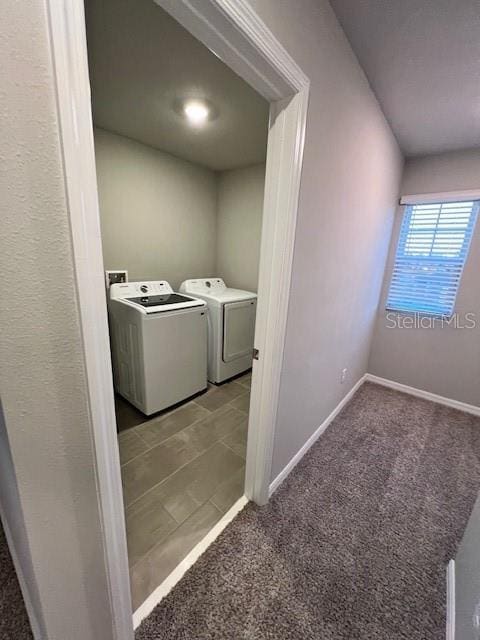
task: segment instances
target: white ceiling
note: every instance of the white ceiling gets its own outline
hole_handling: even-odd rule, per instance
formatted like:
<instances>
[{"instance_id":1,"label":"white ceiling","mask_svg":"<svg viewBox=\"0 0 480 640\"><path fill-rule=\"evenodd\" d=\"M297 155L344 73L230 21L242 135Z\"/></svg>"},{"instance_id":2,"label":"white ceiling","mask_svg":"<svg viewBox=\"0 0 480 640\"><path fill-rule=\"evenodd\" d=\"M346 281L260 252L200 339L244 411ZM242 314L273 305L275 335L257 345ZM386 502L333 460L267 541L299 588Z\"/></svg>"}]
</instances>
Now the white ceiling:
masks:
<instances>
[{"instance_id":1,"label":"white ceiling","mask_svg":"<svg viewBox=\"0 0 480 640\"><path fill-rule=\"evenodd\" d=\"M329 0L363 68L404 153L409 156L435 153L450 150L480 147L480 0Z\"/></svg>"},{"instance_id":2,"label":"white ceiling","mask_svg":"<svg viewBox=\"0 0 480 640\"><path fill-rule=\"evenodd\" d=\"M86 0L88 45L94 122L98 126L215 170L223 170L259 163L265 161L268 124L268 103L206 48L151 0ZM217 110L217 117L201 129L192 128L174 109L176 100L190 97L208 99Z\"/></svg>"}]
</instances>

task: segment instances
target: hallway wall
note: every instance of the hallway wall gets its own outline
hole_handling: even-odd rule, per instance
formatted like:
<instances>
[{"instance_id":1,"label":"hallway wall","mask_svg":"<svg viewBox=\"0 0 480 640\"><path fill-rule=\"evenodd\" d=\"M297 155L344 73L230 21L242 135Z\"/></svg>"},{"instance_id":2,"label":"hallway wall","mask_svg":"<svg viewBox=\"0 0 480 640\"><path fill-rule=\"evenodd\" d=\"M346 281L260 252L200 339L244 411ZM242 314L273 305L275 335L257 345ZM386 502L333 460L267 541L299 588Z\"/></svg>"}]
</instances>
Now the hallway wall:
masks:
<instances>
[{"instance_id":1,"label":"hallway wall","mask_svg":"<svg viewBox=\"0 0 480 640\"><path fill-rule=\"evenodd\" d=\"M2 277L0 283L0 386L5 422L1 429L2 452L7 437L16 488L9 484L9 497L1 496L4 511L7 499L15 499L13 491L18 491L16 514L22 521L13 527L9 517L9 528L15 536L15 553L21 558L30 553L31 571L23 571L40 630L42 640L113 640L114 634L106 571L89 406L87 394L83 348L72 260L72 247L60 143L47 7L44 0L33 0L27 3L9 2L2 4L2 27L0 35L0 56L2 60L2 119L8 125L0 127L2 215L0 266ZM18 536L17 526L25 531Z\"/></svg>"},{"instance_id":2,"label":"hallway wall","mask_svg":"<svg viewBox=\"0 0 480 640\"><path fill-rule=\"evenodd\" d=\"M385 308L404 207L398 207L381 297L369 364L369 373L463 402L480 406L480 288L478 278L480 271L480 224L477 220L469 253L459 288L455 310L463 324L467 313L475 313L476 327L469 329L448 326L423 329L390 328ZM402 194L420 194L480 188L480 150L460 151L413 159L406 162L402 185Z\"/></svg>"},{"instance_id":3,"label":"hallway wall","mask_svg":"<svg viewBox=\"0 0 480 640\"><path fill-rule=\"evenodd\" d=\"M369 351L397 199L403 159L392 133L343 32L327 0L301 0L301 12L297 3L279 2L275 0L250 0L252 5L310 78L311 87L298 215L288 324L275 438L272 480L277 476L367 369ZM342 368L348 368L347 382L340 384L340 378Z\"/></svg>"}]
</instances>

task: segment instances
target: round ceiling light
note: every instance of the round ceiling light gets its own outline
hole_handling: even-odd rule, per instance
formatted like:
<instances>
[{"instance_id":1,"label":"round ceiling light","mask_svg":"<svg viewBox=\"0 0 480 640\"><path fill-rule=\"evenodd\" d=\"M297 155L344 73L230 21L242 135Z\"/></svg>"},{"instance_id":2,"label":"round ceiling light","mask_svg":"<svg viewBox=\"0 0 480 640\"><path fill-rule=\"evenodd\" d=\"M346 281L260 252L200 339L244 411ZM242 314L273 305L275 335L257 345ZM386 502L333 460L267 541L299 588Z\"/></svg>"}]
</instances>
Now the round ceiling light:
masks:
<instances>
[{"instance_id":1,"label":"round ceiling light","mask_svg":"<svg viewBox=\"0 0 480 640\"><path fill-rule=\"evenodd\" d=\"M218 111L210 101L204 98L188 97L174 99L173 106L174 111L185 121L185 119L192 128L201 128L207 125L208 122L215 120L218 116Z\"/></svg>"},{"instance_id":2,"label":"round ceiling light","mask_svg":"<svg viewBox=\"0 0 480 640\"><path fill-rule=\"evenodd\" d=\"M183 107L183 111L188 121L194 126L201 126L205 124L208 120L210 115L210 110L208 106L205 102L198 100L189 100L184 103Z\"/></svg>"}]
</instances>

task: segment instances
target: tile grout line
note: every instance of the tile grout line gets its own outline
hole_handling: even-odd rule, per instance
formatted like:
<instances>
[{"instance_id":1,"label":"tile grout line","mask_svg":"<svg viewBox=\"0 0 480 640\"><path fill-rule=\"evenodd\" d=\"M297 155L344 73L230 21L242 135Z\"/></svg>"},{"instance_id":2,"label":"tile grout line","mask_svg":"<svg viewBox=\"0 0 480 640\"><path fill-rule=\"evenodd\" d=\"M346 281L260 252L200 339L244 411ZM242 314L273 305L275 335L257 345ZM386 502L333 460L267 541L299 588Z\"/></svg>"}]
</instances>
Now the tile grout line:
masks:
<instances>
[{"instance_id":1,"label":"tile grout line","mask_svg":"<svg viewBox=\"0 0 480 640\"><path fill-rule=\"evenodd\" d=\"M233 453L242 460L243 460L245 464L246 461L247 460L237 453L231 446L226 443L222 441L219 441L223 444Z\"/></svg>"},{"instance_id":2,"label":"tile grout line","mask_svg":"<svg viewBox=\"0 0 480 640\"><path fill-rule=\"evenodd\" d=\"M146 422L133 426L132 430L149 448L153 448L159 444L162 444L166 440L187 428L200 421L205 419L226 406L232 402L235 398L225 403L216 409L212 410L199 404L194 400L188 401L195 405L202 410L207 412L207 414L191 423L179 431L165 439L154 445L150 446L148 442L142 437L140 433L137 433L137 430L140 430L144 425L155 421L157 419L147 420ZM166 418L175 413L175 411L179 410L186 407L190 403L186 403L188 404L183 405L174 411L170 414L166 416L161 418L160 421Z\"/></svg>"},{"instance_id":3,"label":"tile grout line","mask_svg":"<svg viewBox=\"0 0 480 640\"><path fill-rule=\"evenodd\" d=\"M233 401L234 403L239 397L243 397L244 394L241 395L236 398L235 398L228 403L229 405L230 406L238 411L243 414L247 415L247 416L249 415L249 411L245 411L233 405Z\"/></svg>"},{"instance_id":4,"label":"tile grout line","mask_svg":"<svg viewBox=\"0 0 480 640\"><path fill-rule=\"evenodd\" d=\"M124 507L126 511L129 508L155 488L162 484L176 473L208 451L216 445L216 444L221 443L237 456L242 459L230 446L221 439L217 439L213 444L186 463L182 465L158 483L156 484L127 505L124 500ZM232 399L232 400L215 410L210 412L209 416L205 416L196 420L174 434L147 449L141 453L124 463L121 468L132 462L141 456L147 453L156 447L161 445L171 438L172 438L205 419L217 411L218 411L229 405L235 398ZM134 430L135 435L139 437L148 447L148 443ZM246 413L235 407L230 407L242 414ZM132 428L135 430L143 425L138 425ZM201 407L201 405L196 405L198 406L208 411L205 407ZM239 427L237 426L233 431L234 431ZM223 437L228 437L229 434ZM246 414L248 417L248 412Z\"/></svg>"},{"instance_id":5,"label":"tile grout line","mask_svg":"<svg viewBox=\"0 0 480 640\"><path fill-rule=\"evenodd\" d=\"M218 509L223 512L223 511L218 505L217 506L213 500L214 496L218 493L218 490L232 480L232 479L238 472L242 471L243 477L244 482L245 480L245 464L235 472L235 473L226 480L218 485L214 494L211 495L208 500L209 501Z\"/></svg>"},{"instance_id":6,"label":"tile grout line","mask_svg":"<svg viewBox=\"0 0 480 640\"><path fill-rule=\"evenodd\" d=\"M238 453L233 450L233 448L224 440L227 438L237 431L243 426L240 424L229 434L228 434L221 440L219 441L221 442L234 453L238 456L239 455ZM248 439L248 421L247 423L247 441ZM246 417L248 418L249 413L246 413ZM242 413L244 413L239 410ZM239 457L243 457L241 456L239 456Z\"/></svg>"},{"instance_id":7,"label":"tile grout line","mask_svg":"<svg viewBox=\"0 0 480 640\"><path fill-rule=\"evenodd\" d=\"M217 505L213 502L212 497L214 496L211 496L204 504L210 503L214 508L216 508L223 516L225 512Z\"/></svg>"},{"instance_id":8,"label":"tile grout line","mask_svg":"<svg viewBox=\"0 0 480 640\"><path fill-rule=\"evenodd\" d=\"M124 501L125 510L129 509L132 506L137 502L169 479L179 471L194 461L201 456L208 452L212 448L220 441L215 441L211 446L200 453L189 461L185 463L179 467L174 471L159 482L151 487L133 501L127 505L126 505Z\"/></svg>"},{"instance_id":9,"label":"tile grout line","mask_svg":"<svg viewBox=\"0 0 480 640\"><path fill-rule=\"evenodd\" d=\"M120 466L123 467L150 451L156 447L165 444L169 439L174 437L180 434L185 430L210 417L214 412L209 412L209 414L202 417L187 425L178 431L157 443L153 445L149 445L146 440L136 433L134 434L148 447L146 449L129 460ZM216 410L218 411L228 405L226 404ZM241 413L241 410L232 407ZM143 425L139 425L133 429L140 427Z\"/></svg>"},{"instance_id":10,"label":"tile grout line","mask_svg":"<svg viewBox=\"0 0 480 640\"><path fill-rule=\"evenodd\" d=\"M150 446L148 442L142 437L140 433L137 433L137 430L139 430L147 424L152 423L156 420L154 419L140 424L133 427L137 436L148 446L153 449L157 444L161 444L171 437L177 433L179 433L190 426L201 420L206 418L210 414L202 416L204 417L199 418L171 436L152 446ZM171 412L171 414L165 416L160 419L159 422L171 416L175 412ZM205 409L193 401L190 401L194 404L201 409ZM184 408L188 406L188 403L178 408L179 410Z\"/></svg>"},{"instance_id":11,"label":"tile grout line","mask_svg":"<svg viewBox=\"0 0 480 640\"><path fill-rule=\"evenodd\" d=\"M125 510L129 509L132 506L142 498L165 482L182 469L193 462L200 457L212 449L216 444L221 444L230 449L227 445L220 440L216 440L212 445L197 455L189 461L185 463L179 467L174 471L159 482L150 488L133 501L127 505L124 503Z\"/></svg>"},{"instance_id":12,"label":"tile grout line","mask_svg":"<svg viewBox=\"0 0 480 640\"><path fill-rule=\"evenodd\" d=\"M234 398L226 402L221 406L216 409L210 409L204 406L197 401L197 399L190 400L185 404L178 407L164 416L160 417L160 421L172 415L177 411L187 406L191 403L202 409L206 411L210 414L213 414L224 406L229 405L235 400L251 390L251 383L248 387L243 384L239 382L231 381L247 390L245 393L243 392ZM117 437L119 437L123 434L130 432L134 433L137 436L146 444L148 445L147 441L142 437L140 433L137 433L137 430L140 430L145 425L153 422L159 418L152 418L133 426L128 429L123 430L117 433ZM221 387L213 387L220 390L221 390ZM204 418L199 418L196 422ZM208 416L204 416L205 419ZM237 410L241 411L240 409Z\"/></svg>"},{"instance_id":13,"label":"tile grout line","mask_svg":"<svg viewBox=\"0 0 480 640\"><path fill-rule=\"evenodd\" d=\"M223 407L220 407L215 410L211 410L201 405L195 400L191 400L186 403L181 405L175 409L162 416L154 418L150 418L146 420L127 429L117 432L117 438L119 438L123 435L130 432L136 435L144 443L151 448L157 445L150 446L148 442L137 432L147 425L159 420L160 422L174 414L175 412L187 407L190 403L203 410L209 413L203 417L196 420L183 428L186 428L199 421L214 413L214 412ZM165 441L161 441L159 444Z\"/></svg>"},{"instance_id":14,"label":"tile grout line","mask_svg":"<svg viewBox=\"0 0 480 640\"><path fill-rule=\"evenodd\" d=\"M239 455L236 451L221 438L218 438L211 446L204 450L193 458L176 469L162 480L148 489L137 498L128 504L128 505L124 503L125 509L129 509L132 506L139 500L165 482L179 471L201 456L208 452L217 444L222 444L240 459L245 460L244 456ZM143 451L129 461L124 463L121 467L125 466L138 458L161 444L164 444L166 441L192 426L201 420L196 420L196 421L171 436L170 436L158 444ZM240 428L239 424L232 432L222 437L226 438ZM240 413L246 413L239 409L235 409Z\"/></svg>"},{"instance_id":15,"label":"tile grout line","mask_svg":"<svg viewBox=\"0 0 480 640\"><path fill-rule=\"evenodd\" d=\"M226 512L222 508L213 501L213 498L220 488L232 480L232 476L219 483L215 488L215 492L204 501L200 503L195 498L191 497L196 503L196 507L185 519L180 522L171 514L170 514L163 504L162 507L172 519L175 523L176 526L171 530L165 533L163 537L156 541L154 545L148 549L148 551L138 558L133 565L129 566L129 570L133 571L137 564L144 559L157 547L164 542L169 537L174 535L181 526L203 506L209 503L223 516ZM241 471L245 474L245 463L235 472L234 476Z\"/></svg>"},{"instance_id":16,"label":"tile grout line","mask_svg":"<svg viewBox=\"0 0 480 640\"><path fill-rule=\"evenodd\" d=\"M164 543L167 538L175 534L175 532L193 516L197 513L199 509L209 503L219 512L220 516L224 515L223 513L215 504L211 503L210 498L202 503L198 504L194 511L186 518L181 523L165 536L162 540L158 541L140 558L130 567L130 571L133 571L138 564L142 561L146 559L157 547Z\"/></svg>"},{"instance_id":17,"label":"tile grout line","mask_svg":"<svg viewBox=\"0 0 480 640\"><path fill-rule=\"evenodd\" d=\"M224 441L241 428L244 417L248 417L248 413L233 405L233 402L249 393L250 388L238 383L241 389L239 394L226 402L216 409L212 410L192 400L192 405L203 411L204 415L200 417L173 434L153 444L149 444L142 434L142 429L152 421L147 421L133 427L132 431L135 435L135 439L147 447L144 451L130 459L121 466L122 470L128 464L135 461L143 455L166 443L171 439L203 421L208 419L217 412L224 410L227 414L232 410L236 412L240 422L233 430L216 440L212 444L190 460L179 467L139 496L125 507L126 512L132 509L146 496L159 488L177 474L203 456L207 454L218 445L222 446L240 461L241 465L234 475L240 472L245 473L245 459ZM185 518L179 522L160 499L159 503L172 520L173 528L167 532L159 539L129 567L130 575L143 562L148 562L148 558L166 543L168 539L175 539L180 528L186 524L202 507L209 505L217 516L217 521L225 516L225 511L216 504L213 499L217 492L231 481L234 476L230 475L216 485L208 498L200 503L193 495L194 510Z\"/></svg>"},{"instance_id":18,"label":"tile grout line","mask_svg":"<svg viewBox=\"0 0 480 640\"><path fill-rule=\"evenodd\" d=\"M214 385L214 386L208 388L205 394L200 395L177 407L160 418L161 419L165 418L191 403L213 414L218 409L212 410L202 405L198 402L198 398L203 397L211 388L221 391L223 387ZM136 433L136 430L140 428L146 424L154 421L159 418L151 418L147 416L147 420L144 421L129 428L119 431L117 435L119 436L130 431ZM251 379L248 385L235 379L227 383L227 386L233 383L238 385L249 391L251 390ZM226 403L225 404L232 402L236 398L234 398ZM116 407L115 412L117 418L118 412ZM127 401L122 398L123 402L129 402ZM244 395L243 393L239 395Z\"/></svg>"},{"instance_id":19,"label":"tile grout line","mask_svg":"<svg viewBox=\"0 0 480 640\"><path fill-rule=\"evenodd\" d=\"M236 407L232 404L231 406L238 411L243 414L247 416L249 415L249 411L245 411Z\"/></svg>"},{"instance_id":20,"label":"tile grout line","mask_svg":"<svg viewBox=\"0 0 480 640\"><path fill-rule=\"evenodd\" d=\"M152 490L157 487L180 470L211 449L216 443L221 443L236 455L239 457L237 452L236 452L226 443L221 439L217 439L212 445L184 464L167 476L161 481L142 494L132 502L127 505L124 503L126 509L133 505L138 500L143 497ZM176 433L157 444L150 447L121 465L121 469L158 446L165 444L166 441L174 437L190 427L207 418L208 416L203 417L205 418L201 418L188 425ZM248 414L235 407L231 407L239 413L248 416ZM239 424L232 432L236 431L240 426ZM232 434L228 434L223 437L226 438ZM218 410L223 409L221 406ZM147 444L142 438L141 440ZM225 404L224 407L228 405L229 404ZM137 434L138 437L141 437Z\"/></svg>"},{"instance_id":21,"label":"tile grout line","mask_svg":"<svg viewBox=\"0 0 480 640\"><path fill-rule=\"evenodd\" d=\"M192 515L196 513L198 509L202 506L202 504L198 504L192 513L180 523L169 513L167 512L170 517L174 520L176 526L172 530L167 532L161 539L155 541L154 545L148 549L148 551L139 557L133 565L129 566L129 570L131 571L145 558L157 547L165 541L169 536L174 535L177 531Z\"/></svg>"},{"instance_id":22,"label":"tile grout line","mask_svg":"<svg viewBox=\"0 0 480 640\"><path fill-rule=\"evenodd\" d=\"M231 481L233 476L230 476L215 486L215 492L202 502L200 502L193 497L191 498L196 504L195 509L185 518L180 522L171 514L168 511L164 505L161 505L168 515L174 521L176 526L171 530L166 532L164 536L155 542L153 546L149 548L147 552L140 556L133 565L129 566L130 571L132 571L138 563L146 557L157 547L164 542L169 537L175 535L176 531L192 516L203 506L209 503L223 516L226 512L222 508L213 501L213 497L215 496L219 489ZM241 464L243 465L237 469L233 475L235 475L241 471L245 474L245 464Z\"/></svg>"}]
</instances>

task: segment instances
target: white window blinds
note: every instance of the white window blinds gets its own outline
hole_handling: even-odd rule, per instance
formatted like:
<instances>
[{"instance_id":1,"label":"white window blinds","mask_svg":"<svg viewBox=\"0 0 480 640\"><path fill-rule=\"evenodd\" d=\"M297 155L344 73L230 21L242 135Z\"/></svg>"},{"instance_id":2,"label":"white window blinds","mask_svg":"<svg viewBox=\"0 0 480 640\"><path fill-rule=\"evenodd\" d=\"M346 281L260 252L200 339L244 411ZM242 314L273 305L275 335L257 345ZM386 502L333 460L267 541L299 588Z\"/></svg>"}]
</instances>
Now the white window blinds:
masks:
<instances>
[{"instance_id":1,"label":"white window blinds","mask_svg":"<svg viewBox=\"0 0 480 640\"><path fill-rule=\"evenodd\" d=\"M400 233L387 302L387 309L392 310L449 316L453 313L458 287L469 249L480 201L412 205L406 207Z\"/></svg>"}]
</instances>

